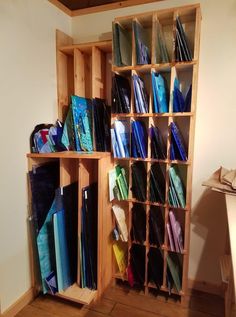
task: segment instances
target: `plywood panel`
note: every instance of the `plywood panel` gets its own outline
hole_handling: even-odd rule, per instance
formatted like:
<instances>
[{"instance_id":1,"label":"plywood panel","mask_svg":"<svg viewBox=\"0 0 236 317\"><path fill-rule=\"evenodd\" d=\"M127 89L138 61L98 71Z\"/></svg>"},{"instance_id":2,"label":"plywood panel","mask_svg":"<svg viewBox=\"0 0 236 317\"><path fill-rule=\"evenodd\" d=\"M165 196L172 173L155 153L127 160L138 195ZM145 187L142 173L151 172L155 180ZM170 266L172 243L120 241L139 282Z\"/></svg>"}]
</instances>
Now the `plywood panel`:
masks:
<instances>
[{"instance_id":1,"label":"plywood panel","mask_svg":"<svg viewBox=\"0 0 236 317\"><path fill-rule=\"evenodd\" d=\"M78 160L74 159L60 159L60 186L66 186L74 182L78 181L78 167L79 165Z\"/></svg>"},{"instance_id":2,"label":"plywood panel","mask_svg":"<svg viewBox=\"0 0 236 317\"><path fill-rule=\"evenodd\" d=\"M98 208L99 212L98 217L98 226L99 230L98 237L98 297L100 297L104 291L108 286L111 282L112 276L112 245L111 234L113 226L112 218L111 205L109 200L108 181L108 171L114 167L113 163L110 156L109 157L99 160L98 165Z\"/></svg>"},{"instance_id":3,"label":"plywood panel","mask_svg":"<svg viewBox=\"0 0 236 317\"><path fill-rule=\"evenodd\" d=\"M70 95L74 92L73 63L73 58L65 54L59 50L59 47L67 45L71 45L73 42L72 38L66 34L56 29L56 45L57 49L56 54L57 76L57 84L58 106L58 118L61 120L65 119L65 116L67 111L67 107L69 103L69 99Z\"/></svg>"},{"instance_id":4,"label":"plywood panel","mask_svg":"<svg viewBox=\"0 0 236 317\"><path fill-rule=\"evenodd\" d=\"M73 69L74 65L73 57L69 55L67 55L59 51L57 51L57 81L58 103L58 117L60 120L64 120L67 112L67 108L69 104L70 100L70 96L74 93L74 73Z\"/></svg>"},{"instance_id":5,"label":"plywood panel","mask_svg":"<svg viewBox=\"0 0 236 317\"><path fill-rule=\"evenodd\" d=\"M74 76L75 84L74 82L75 90L75 95L82 96L80 97L85 97L85 65L84 54L78 49L74 49L74 68L75 78Z\"/></svg>"},{"instance_id":6,"label":"plywood panel","mask_svg":"<svg viewBox=\"0 0 236 317\"><path fill-rule=\"evenodd\" d=\"M58 48L62 46L68 45L72 45L73 44L73 40L72 37L71 37L65 33L59 30L56 30L56 47Z\"/></svg>"},{"instance_id":7,"label":"plywood panel","mask_svg":"<svg viewBox=\"0 0 236 317\"><path fill-rule=\"evenodd\" d=\"M92 98L92 84L93 86L92 79L92 55L86 54L85 57L85 97L88 98Z\"/></svg>"},{"instance_id":8,"label":"plywood panel","mask_svg":"<svg viewBox=\"0 0 236 317\"><path fill-rule=\"evenodd\" d=\"M94 46L92 49L92 96L93 98L97 97L102 99L105 98L105 83L106 85L105 78L105 56L103 52L98 48Z\"/></svg>"}]
</instances>

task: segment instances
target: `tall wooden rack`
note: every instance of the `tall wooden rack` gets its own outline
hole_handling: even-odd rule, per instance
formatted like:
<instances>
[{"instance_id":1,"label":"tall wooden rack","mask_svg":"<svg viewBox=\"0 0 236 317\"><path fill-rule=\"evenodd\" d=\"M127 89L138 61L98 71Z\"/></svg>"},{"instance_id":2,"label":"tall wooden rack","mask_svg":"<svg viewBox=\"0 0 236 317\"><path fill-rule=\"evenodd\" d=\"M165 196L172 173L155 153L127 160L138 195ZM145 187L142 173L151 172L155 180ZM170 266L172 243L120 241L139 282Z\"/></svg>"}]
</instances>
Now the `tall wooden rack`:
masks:
<instances>
[{"instance_id":1,"label":"tall wooden rack","mask_svg":"<svg viewBox=\"0 0 236 317\"><path fill-rule=\"evenodd\" d=\"M167 268L167 255L170 250L166 226L168 219L169 210L174 210L181 222L184 233L184 251L180 255L182 259L182 289L178 293L174 288L171 294L177 294L181 298L181 303L185 303L187 299L188 281L189 251L191 210L192 177L193 161L195 118L196 112L197 90L199 55L201 13L199 5L180 7L141 14L116 18L113 22L119 24L126 32L130 34L132 50L131 65L121 67L114 65L114 57L112 71L129 79L131 88L131 112L123 114L113 113L111 125L118 119L127 120L131 123L132 119L144 121L147 131L153 125L157 125L166 139L167 145L167 160L156 160L151 158L151 145L150 136L148 136L148 154L146 159L136 158L116 158L115 163L124 167L128 176L129 184L129 196L127 200L122 202L116 201L115 203L121 204L126 212L129 235L129 239L127 244L128 264L130 260L130 249L133 244L141 244L136 241L132 241L130 233L132 225L132 207L134 203L140 203L145 207L146 213L146 241L141 247L145 248L145 278L144 287L145 295L157 287L149 281L148 274L148 254L150 249L158 246L149 244L149 212L151 206L160 206L163 211L165 222L164 244L161 246L164 256L163 282L161 288L164 293L169 291L166 280ZM169 168L173 165L177 165L181 171L182 178L186 187L186 208L176 208L170 205L168 201L169 183ZM153 97L151 75L153 71L161 73L165 78L167 82L170 96L169 108L169 112L165 113L153 113ZM165 204L155 203L151 202L149 198L150 168L156 162L160 163L164 169L166 185ZM172 110L172 95L176 74L180 80L183 87L188 83L192 83L192 87L191 112L174 113ZM132 195L131 186L132 188L131 165L138 161L144 161L147 173L147 200L144 202L138 202ZM175 40L175 26L177 14L179 16L185 30L193 57L192 62L175 62L174 52ZM170 148L171 136L169 127L171 122L177 122L187 146L188 157L188 161L172 161L170 158ZM148 41L148 46L151 53L151 63L144 65L137 65L136 58L135 36L132 26L133 21L139 22L146 33ZM143 114L135 113L134 109L134 94L132 82L132 74L137 74L142 77L146 86L149 97L149 112ZM157 43L157 22L161 25L167 48L168 53L170 57L170 63L157 64L158 57L156 48ZM128 278L120 274L114 257L113 262L113 277L117 280L123 280Z\"/></svg>"}]
</instances>

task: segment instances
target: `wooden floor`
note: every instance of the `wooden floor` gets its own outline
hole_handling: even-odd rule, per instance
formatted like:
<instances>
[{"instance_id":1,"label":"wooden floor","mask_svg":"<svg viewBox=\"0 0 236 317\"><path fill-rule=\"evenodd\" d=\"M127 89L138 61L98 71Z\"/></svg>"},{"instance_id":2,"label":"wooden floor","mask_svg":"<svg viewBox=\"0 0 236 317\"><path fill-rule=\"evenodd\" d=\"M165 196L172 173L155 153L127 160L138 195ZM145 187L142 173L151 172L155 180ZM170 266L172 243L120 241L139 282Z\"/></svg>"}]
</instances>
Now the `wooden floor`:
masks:
<instances>
[{"instance_id":1,"label":"wooden floor","mask_svg":"<svg viewBox=\"0 0 236 317\"><path fill-rule=\"evenodd\" d=\"M121 317L211 317L215 316L220 317L224 317L224 303L222 298L217 296L194 291L191 296L189 309L185 309L172 299L167 301L164 297L151 295L145 296L140 291L134 290L130 290L122 286L115 286L107 290L103 298L99 304L93 305L89 308L74 304L48 296L40 296L15 316L20 317L82 317L102 317L106 316Z\"/></svg>"}]
</instances>

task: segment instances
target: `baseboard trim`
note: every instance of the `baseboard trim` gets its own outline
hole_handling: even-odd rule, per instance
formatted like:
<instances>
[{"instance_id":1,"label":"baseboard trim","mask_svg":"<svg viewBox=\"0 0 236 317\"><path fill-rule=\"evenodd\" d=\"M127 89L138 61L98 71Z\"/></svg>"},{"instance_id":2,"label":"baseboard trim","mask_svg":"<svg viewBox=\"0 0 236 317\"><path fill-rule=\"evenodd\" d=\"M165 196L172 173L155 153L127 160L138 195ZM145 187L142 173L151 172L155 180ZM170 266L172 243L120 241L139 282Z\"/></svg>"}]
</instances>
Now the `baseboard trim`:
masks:
<instances>
[{"instance_id":1,"label":"baseboard trim","mask_svg":"<svg viewBox=\"0 0 236 317\"><path fill-rule=\"evenodd\" d=\"M189 279L188 282L188 287L191 294L191 290L196 290L207 293L224 297L222 286L221 284L215 284L203 281L193 280Z\"/></svg>"},{"instance_id":2,"label":"baseboard trim","mask_svg":"<svg viewBox=\"0 0 236 317\"><path fill-rule=\"evenodd\" d=\"M27 291L14 303L4 312L1 315L1 317L13 317L28 304L33 300L35 296L34 294L34 290L35 289L31 288Z\"/></svg>"}]
</instances>

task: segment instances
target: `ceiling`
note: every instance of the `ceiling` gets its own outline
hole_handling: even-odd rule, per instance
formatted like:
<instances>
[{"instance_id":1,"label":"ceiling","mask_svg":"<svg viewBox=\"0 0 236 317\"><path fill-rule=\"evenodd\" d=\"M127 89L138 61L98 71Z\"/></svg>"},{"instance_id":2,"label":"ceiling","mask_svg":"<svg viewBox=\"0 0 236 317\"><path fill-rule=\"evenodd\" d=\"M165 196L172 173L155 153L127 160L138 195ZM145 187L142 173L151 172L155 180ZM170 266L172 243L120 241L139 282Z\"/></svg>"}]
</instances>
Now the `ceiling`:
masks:
<instances>
[{"instance_id":1,"label":"ceiling","mask_svg":"<svg viewBox=\"0 0 236 317\"><path fill-rule=\"evenodd\" d=\"M121 8L130 6L139 5L147 3L165 1L163 0L47 0L50 2L66 13L71 16L76 16L81 15L98 12L104 11Z\"/></svg>"},{"instance_id":2,"label":"ceiling","mask_svg":"<svg viewBox=\"0 0 236 317\"><path fill-rule=\"evenodd\" d=\"M80 9L89 8L97 6L100 6L106 4L110 4L110 3L126 1L126 0L89 0L76 1L74 0L59 0L59 2L60 2L64 5L69 9L72 10L76 10Z\"/></svg>"}]
</instances>

